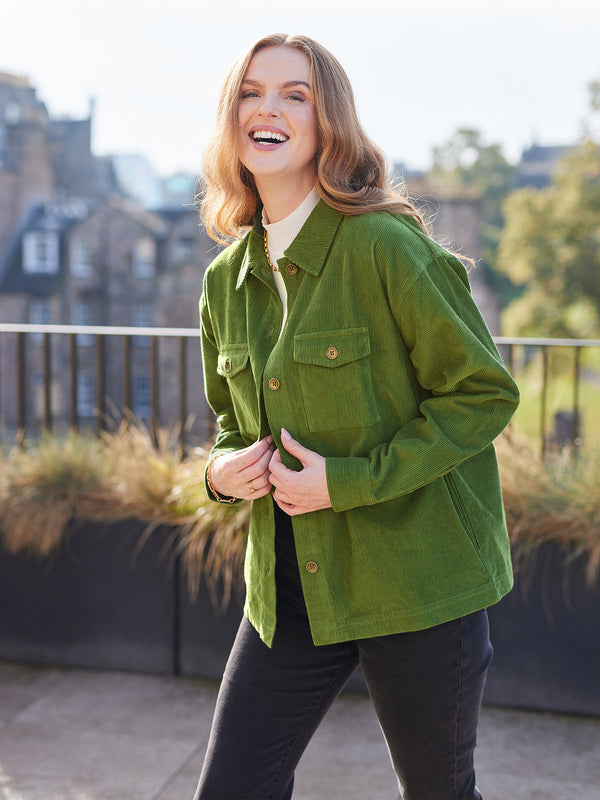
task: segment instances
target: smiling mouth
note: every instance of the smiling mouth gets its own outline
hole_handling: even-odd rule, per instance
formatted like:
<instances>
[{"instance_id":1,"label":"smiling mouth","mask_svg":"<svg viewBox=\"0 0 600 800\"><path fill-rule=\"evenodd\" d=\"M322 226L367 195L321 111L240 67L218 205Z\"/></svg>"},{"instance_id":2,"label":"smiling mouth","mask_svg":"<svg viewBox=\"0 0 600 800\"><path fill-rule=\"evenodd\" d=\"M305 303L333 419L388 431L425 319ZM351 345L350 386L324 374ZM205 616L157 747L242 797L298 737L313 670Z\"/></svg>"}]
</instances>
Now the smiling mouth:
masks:
<instances>
[{"instance_id":1,"label":"smiling mouth","mask_svg":"<svg viewBox=\"0 0 600 800\"><path fill-rule=\"evenodd\" d=\"M257 130L251 133L251 137L254 142L269 144L285 142L290 138L286 135L278 132Z\"/></svg>"}]
</instances>

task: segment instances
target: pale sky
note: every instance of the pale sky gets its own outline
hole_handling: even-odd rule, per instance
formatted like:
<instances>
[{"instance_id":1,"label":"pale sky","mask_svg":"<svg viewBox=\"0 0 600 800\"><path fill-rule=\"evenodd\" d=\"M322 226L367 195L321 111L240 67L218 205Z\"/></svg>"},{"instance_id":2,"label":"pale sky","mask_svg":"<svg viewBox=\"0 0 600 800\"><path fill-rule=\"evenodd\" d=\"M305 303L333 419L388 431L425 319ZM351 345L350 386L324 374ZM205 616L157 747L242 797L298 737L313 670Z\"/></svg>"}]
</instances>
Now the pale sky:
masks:
<instances>
[{"instance_id":1,"label":"pale sky","mask_svg":"<svg viewBox=\"0 0 600 800\"><path fill-rule=\"evenodd\" d=\"M138 153L146 156L159 174L166 175L179 170L198 172L202 149L213 124L218 93L226 71L242 50L265 34L280 31L305 34L322 42L341 62L353 82L360 118L369 135L382 147L390 161L402 161L412 168L427 168L433 147L444 143L458 127L478 128L488 143L500 142L508 158L515 160L534 140L541 144L569 144L580 138L588 106L587 83L600 77L600 2L596 0L451 0L429 0L425 3L396 0L314 0L205 3L195 0L3 0L0 27L0 71L26 75L53 116L87 117L90 97L96 101L92 143L95 154Z\"/></svg>"}]
</instances>

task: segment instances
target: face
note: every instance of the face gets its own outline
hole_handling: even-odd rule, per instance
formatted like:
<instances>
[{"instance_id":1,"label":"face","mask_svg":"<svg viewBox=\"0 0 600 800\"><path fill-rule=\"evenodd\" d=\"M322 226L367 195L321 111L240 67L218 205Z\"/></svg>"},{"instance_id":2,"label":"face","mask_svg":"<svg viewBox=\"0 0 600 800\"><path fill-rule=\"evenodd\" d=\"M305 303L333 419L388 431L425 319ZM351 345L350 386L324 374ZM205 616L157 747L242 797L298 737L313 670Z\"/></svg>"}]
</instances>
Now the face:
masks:
<instances>
[{"instance_id":1,"label":"face","mask_svg":"<svg viewBox=\"0 0 600 800\"><path fill-rule=\"evenodd\" d=\"M291 47L265 47L253 56L242 82L238 110L238 154L241 161L253 175L259 192L283 181L286 187L300 195L300 203L315 184L317 172L316 161L318 138L315 106L310 84L310 62L304 54Z\"/></svg>"}]
</instances>

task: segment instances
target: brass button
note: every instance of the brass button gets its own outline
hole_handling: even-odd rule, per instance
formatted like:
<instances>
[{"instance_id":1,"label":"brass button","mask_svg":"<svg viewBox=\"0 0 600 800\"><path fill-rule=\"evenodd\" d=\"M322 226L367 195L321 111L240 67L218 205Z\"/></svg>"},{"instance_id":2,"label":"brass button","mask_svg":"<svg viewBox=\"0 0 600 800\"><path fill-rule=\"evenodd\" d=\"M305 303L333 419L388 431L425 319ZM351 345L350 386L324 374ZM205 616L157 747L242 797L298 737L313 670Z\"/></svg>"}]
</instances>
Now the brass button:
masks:
<instances>
[{"instance_id":1,"label":"brass button","mask_svg":"<svg viewBox=\"0 0 600 800\"><path fill-rule=\"evenodd\" d=\"M286 272L290 275L296 275L298 269L296 265L292 263L289 263L286 267Z\"/></svg>"},{"instance_id":2,"label":"brass button","mask_svg":"<svg viewBox=\"0 0 600 800\"><path fill-rule=\"evenodd\" d=\"M228 358L225 363L225 370L228 374L231 370L231 362Z\"/></svg>"},{"instance_id":3,"label":"brass button","mask_svg":"<svg viewBox=\"0 0 600 800\"><path fill-rule=\"evenodd\" d=\"M334 346L332 346L327 348L326 354L328 359L331 360L335 360L338 356L338 349Z\"/></svg>"},{"instance_id":4,"label":"brass button","mask_svg":"<svg viewBox=\"0 0 600 800\"><path fill-rule=\"evenodd\" d=\"M313 574L317 572L319 567L317 563L313 561L309 561L305 566L306 570L310 573Z\"/></svg>"},{"instance_id":5,"label":"brass button","mask_svg":"<svg viewBox=\"0 0 600 800\"><path fill-rule=\"evenodd\" d=\"M271 378L269 381L269 388L274 391L278 390L280 386L280 381L276 378Z\"/></svg>"}]
</instances>

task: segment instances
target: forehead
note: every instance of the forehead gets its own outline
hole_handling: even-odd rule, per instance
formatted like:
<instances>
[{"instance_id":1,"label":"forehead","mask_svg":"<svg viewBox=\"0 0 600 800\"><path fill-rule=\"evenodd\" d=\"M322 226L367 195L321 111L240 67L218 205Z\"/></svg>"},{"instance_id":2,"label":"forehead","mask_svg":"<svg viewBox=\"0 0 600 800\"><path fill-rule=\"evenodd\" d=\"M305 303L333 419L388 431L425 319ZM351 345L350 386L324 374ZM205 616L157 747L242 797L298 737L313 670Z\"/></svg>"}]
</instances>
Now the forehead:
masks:
<instances>
[{"instance_id":1,"label":"forehead","mask_svg":"<svg viewBox=\"0 0 600 800\"><path fill-rule=\"evenodd\" d=\"M255 80L279 80L286 82L297 80L309 83L310 73L310 61L306 55L295 48L283 46L265 47L255 53L251 60L245 73L244 79Z\"/></svg>"}]
</instances>

